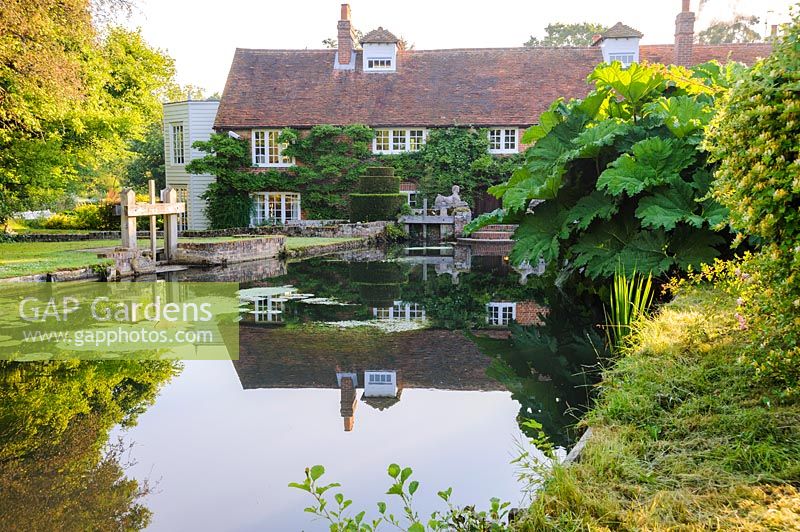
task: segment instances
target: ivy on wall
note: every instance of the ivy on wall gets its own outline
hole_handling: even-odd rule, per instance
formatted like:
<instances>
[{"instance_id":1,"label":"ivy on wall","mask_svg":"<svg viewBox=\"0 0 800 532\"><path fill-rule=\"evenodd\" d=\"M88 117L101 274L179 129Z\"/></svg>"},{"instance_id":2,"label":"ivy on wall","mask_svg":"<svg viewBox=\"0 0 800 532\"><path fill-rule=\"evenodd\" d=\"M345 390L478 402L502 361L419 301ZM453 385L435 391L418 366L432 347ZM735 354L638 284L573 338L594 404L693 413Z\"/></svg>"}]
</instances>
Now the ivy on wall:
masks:
<instances>
[{"instance_id":1,"label":"ivy on wall","mask_svg":"<svg viewBox=\"0 0 800 532\"><path fill-rule=\"evenodd\" d=\"M419 151L394 155L382 156L381 164L394 166L397 174L405 180L416 181L419 185L419 191L432 200L437 194L450 195L452 185L459 185L461 189L460 196L471 205L477 193L508 179L515 168L520 165L523 159L521 154L497 157L488 153L489 146L487 130L481 129L452 127L430 130L426 143Z\"/></svg>"},{"instance_id":2,"label":"ivy on wall","mask_svg":"<svg viewBox=\"0 0 800 532\"><path fill-rule=\"evenodd\" d=\"M348 195L356 190L359 179L368 165L392 166L401 179L419 183L419 190L431 199L437 194L449 195L453 184L461 186L461 197L471 204L476 193L509 178L513 170L522 160L520 155L495 157L488 154L488 138L485 130L462 128L431 129L426 143L419 151L393 155L373 155L372 150L373 130L363 125L338 126L318 125L305 133L289 128L283 130L278 141L286 144L283 154L296 159L299 164L290 168L253 171L249 143L245 140L232 138L225 134L215 134L206 142L198 142L193 146L208 155L187 165L187 172L198 174L205 173L217 176L217 181L210 186L204 196L207 202L206 214L213 228L242 227L249 225L252 208L251 193L259 191L301 192L303 217L309 219L348 218Z\"/></svg>"}]
</instances>

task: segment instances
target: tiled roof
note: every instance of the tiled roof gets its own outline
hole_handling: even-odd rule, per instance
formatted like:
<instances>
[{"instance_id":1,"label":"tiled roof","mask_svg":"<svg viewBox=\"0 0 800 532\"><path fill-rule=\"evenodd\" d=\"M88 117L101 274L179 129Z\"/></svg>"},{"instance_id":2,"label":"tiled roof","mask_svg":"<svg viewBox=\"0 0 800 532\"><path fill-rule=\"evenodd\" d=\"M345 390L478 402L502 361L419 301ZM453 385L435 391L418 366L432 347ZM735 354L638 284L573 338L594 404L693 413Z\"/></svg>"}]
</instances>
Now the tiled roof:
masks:
<instances>
[{"instance_id":1,"label":"tiled roof","mask_svg":"<svg viewBox=\"0 0 800 532\"><path fill-rule=\"evenodd\" d=\"M395 43L399 41L397 37L389 31L379 26L376 30L372 30L362 37L360 41L362 44L367 43Z\"/></svg>"},{"instance_id":2,"label":"tiled roof","mask_svg":"<svg viewBox=\"0 0 800 532\"><path fill-rule=\"evenodd\" d=\"M358 374L358 388L364 385L364 371L378 369L397 370L400 385L404 388L427 388L447 390L505 390L504 386L487 375L486 370L491 361L463 332L434 329L427 329L367 337L356 343L337 329L303 331L295 329L262 327L241 322L239 330L239 359L232 362L244 389L267 388L338 388L336 372L352 372Z\"/></svg>"},{"instance_id":3,"label":"tiled roof","mask_svg":"<svg viewBox=\"0 0 800 532\"><path fill-rule=\"evenodd\" d=\"M215 121L217 129L246 129L254 127L309 127L321 124L345 125L359 123L375 127L384 126L528 126L534 124L555 98L582 98L591 90L585 79L603 59L599 47L574 48L524 48L398 51L396 73L363 73L361 51L357 52L355 70L335 70L333 66L335 50L236 50ZM771 49L769 44L694 45L694 63L731 59L751 64L758 58L768 55ZM673 45L643 45L640 49L640 58L651 62L672 63L674 56Z\"/></svg>"},{"instance_id":4,"label":"tiled roof","mask_svg":"<svg viewBox=\"0 0 800 532\"><path fill-rule=\"evenodd\" d=\"M642 38L643 34L637 30L620 22L619 22L601 34L603 39L612 38Z\"/></svg>"},{"instance_id":5,"label":"tiled roof","mask_svg":"<svg viewBox=\"0 0 800 532\"><path fill-rule=\"evenodd\" d=\"M693 45L693 63L699 64L714 60L725 62L729 60L738 61L750 65L754 64L757 60L768 56L773 49L770 43L750 43L748 44ZM655 63L672 63L674 59L674 45L640 45L640 59Z\"/></svg>"},{"instance_id":6,"label":"tiled roof","mask_svg":"<svg viewBox=\"0 0 800 532\"><path fill-rule=\"evenodd\" d=\"M598 48L541 49L512 48L506 49L400 50L397 55L397 71L392 73L363 73L361 52L357 53L355 71L333 70L334 50L305 51L237 49L235 54L214 126L225 129L257 127L308 127L320 124L342 125L360 123L372 126L401 126L494 125L529 126L558 97L584 97L589 91L585 78L603 58Z\"/></svg>"}]
</instances>

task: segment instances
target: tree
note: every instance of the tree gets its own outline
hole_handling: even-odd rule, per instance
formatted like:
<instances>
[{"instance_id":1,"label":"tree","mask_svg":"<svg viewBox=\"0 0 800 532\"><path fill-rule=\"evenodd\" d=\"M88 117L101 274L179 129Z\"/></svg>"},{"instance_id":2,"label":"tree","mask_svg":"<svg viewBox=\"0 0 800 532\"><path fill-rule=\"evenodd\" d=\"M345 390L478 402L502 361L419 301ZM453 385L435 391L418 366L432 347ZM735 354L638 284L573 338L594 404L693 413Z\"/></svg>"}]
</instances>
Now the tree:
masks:
<instances>
[{"instance_id":1,"label":"tree","mask_svg":"<svg viewBox=\"0 0 800 532\"><path fill-rule=\"evenodd\" d=\"M755 16L737 15L731 21L713 21L708 28L698 33L698 42L702 44L752 43L760 41L762 37L754 28L759 22L759 18Z\"/></svg>"},{"instance_id":2,"label":"tree","mask_svg":"<svg viewBox=\"0 0 800 532\"><path fill-rule=\"evenodd\" d=\"M523 44L527 47L564 47L573 46L577 47L588 46L592 44L594 36L603 32L606 28L602 24L587 22L570 24L560 23L550 23L545 29L546 35L542 40L532 35L528 41Z\"/></svg>"},{"instance_id":3,"label":"tree","mask_svg":"<svg viewBox=\"0 0 800 532\"><path fill-rule=\"evenodd\" d=\"M51 205L67 196L78 194L102 195L102 189L117 185L117 177L124 172L130 139L142 138L148 125L160 117L160 102L174 75L173 60L160 51L149 47L139 33L113 27L101 33L92 24L92 5L89 0L38 1L8 0L0 12L0 198L0 224L15 211ZM100 2L106 5L125 4L125 0Z\"/></svg>"},{"instance_id":4,"label":"tree","mask_svg":"<svg viewBox=\"0 0 800 532\"><path fill-rule=\"evenodd\" d=\"M636 270L657 275L711 261L726 246L727 234L716 229L727 221L727 211L708 196L713 168L706 161L707 154L700 146L704 127L712 119L714 98L723 92L735 67L724 68L713 62L688 70L678 67L633 64L625 70L619 63L597 67L590 77L597 87L584 100L556 101L540 118L540 124L527 130L522 143L534 145L525 152L525 163L515 171L510 180L489 190L503 200L503 211L477 218L470 229L501 219L520 222L511 259L516 263L546 260L551 269L579 272L591 278L609 278L620 265L628 272Z\"/></svg>"},{"instance_id":5,"label":"tree","mask_svg":"<svg viewBox=\"0 0 800 532\"><path fill-rule=\"evenodd\" d=\"M163 124L159 121L151 123L143 138L131 141L130 148L133 156L126 168L125 186L140 189L146 189L149 179L155 180L157 189L162 189L166 187L165 171Z\"/></svg>"}]
</instances>

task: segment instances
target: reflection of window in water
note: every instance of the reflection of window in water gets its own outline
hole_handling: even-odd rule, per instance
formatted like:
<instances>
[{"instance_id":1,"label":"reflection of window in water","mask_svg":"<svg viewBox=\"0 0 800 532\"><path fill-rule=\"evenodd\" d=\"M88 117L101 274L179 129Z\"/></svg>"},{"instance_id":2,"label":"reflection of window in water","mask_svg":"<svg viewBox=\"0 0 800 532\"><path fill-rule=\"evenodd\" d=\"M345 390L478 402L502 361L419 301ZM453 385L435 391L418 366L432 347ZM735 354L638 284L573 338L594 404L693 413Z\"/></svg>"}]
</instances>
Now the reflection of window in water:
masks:
<instances>
[{"instance_id":1,"label":"reflection of window in water","mask_svg":"<svg viewBox=\"0 0 800 532\"><path fill-rule=\"evenodd\" d=\"M286 298L278 297L269 296L262 298L256 298L254 301L254 314L256 322L271 322L278 323L283 322L283 314L285 307Z\"/></svg>"},{"instance_id":2,"label":"reflection of window in water","mask_svg":"<svg viewBox=\"0 0 800 532\"><path fill-rule=\"evenodd\" d=\"M399 301L395 301L392 307L373 307L373 317L379 320L407 321L424 320L426 317L425 308L416 303Z\"/></svg>"},{"instance_id":3,"label":"reflection of window in water","mask_svg":"<svg viewBox=\"0 0 800 532\"><path fill-rule=\"evenodd\" d=\"M491 302L487 304L487 323L491 325L503 326L511 324L509 323L516 319L516 303L510 302Z\"/></svg>"}]
</instances>

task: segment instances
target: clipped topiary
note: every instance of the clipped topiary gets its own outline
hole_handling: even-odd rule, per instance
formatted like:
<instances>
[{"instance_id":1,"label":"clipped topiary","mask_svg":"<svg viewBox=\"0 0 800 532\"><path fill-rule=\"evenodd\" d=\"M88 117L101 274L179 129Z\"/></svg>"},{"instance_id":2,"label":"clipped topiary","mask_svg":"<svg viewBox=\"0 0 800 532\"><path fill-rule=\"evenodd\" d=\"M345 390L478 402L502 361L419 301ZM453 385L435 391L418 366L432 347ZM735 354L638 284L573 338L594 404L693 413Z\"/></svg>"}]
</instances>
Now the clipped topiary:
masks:
<instances>
[{"instance_id":1,"label":"clipped topiary","mask_svg":"<svg viewBox=\"0 0 800 532\"><path fill-rule=\"evenodd\" d=\"M394 176L394 168L388 167L368 167L359 182L359 191L350 195L351 214L350 218L352 222L364 222L384 220L394 220L406 198L400 193L400 179Z\"/></svg>"}]
</instances>

